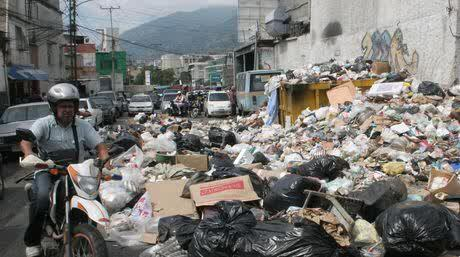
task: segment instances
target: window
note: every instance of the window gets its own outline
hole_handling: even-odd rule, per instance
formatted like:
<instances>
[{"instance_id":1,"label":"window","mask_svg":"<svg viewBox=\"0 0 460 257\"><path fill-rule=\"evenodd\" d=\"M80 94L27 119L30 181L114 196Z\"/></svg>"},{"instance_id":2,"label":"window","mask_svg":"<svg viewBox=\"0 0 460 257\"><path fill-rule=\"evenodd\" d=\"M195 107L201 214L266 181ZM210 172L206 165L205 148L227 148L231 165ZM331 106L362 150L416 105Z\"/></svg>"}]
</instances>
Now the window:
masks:
<instances>
[{"instance_id":1,"label":"window","mask_svg":"<svg viewBox=\"0 0 460 257\"><path fill-rule=\"evenodd\" d=\"M81 102L80 100L79 108L82 109L88 109L88 105L86 100L82 100Z\"/></svg>"},{"instance_id":2,"label":"window","mask_svg":"<svg viewBox=\"0 0 460 257\"><path fill-rule=\"evenodd\" d=\"M45 105L41 105L29 106L28 109L28 120L35 120L49 115L50 113L51 115L50 109L48 104L43 104Z\"/></svg>"},{"instance_id":3,"label":"window","mask_svg":"<svg viewBox=\"0 0 460 257\"><path fill-rule=\"evenodd\" d=\"M17 26L15 26L15 38L16 42L17 50L24 51L28 50L28 44L24 33L21 27Z\"/></svg>"},{"instance_id":4,"label":"window","mask_svg":"<svg viewBox=\"0 0 460 257\"><path fill-rule=\"evenodd\" d=\"M246 91L245 90L245 80L246 74L238 74L237 81L237 91L242 92Z\"/></svg>"},{"instance_id":5,"label":"window","mask_svg":"<svg viewBox=\"0 0 460 257\"><path fill-rule=\"evenodd\" d=\"M26 108L24 107L21 107L17 108L11 108L6 110L2 117L2 121L5 123L9 123L13 122L22 121L26 120Z\"/></svg>"},{"instance_id":6,"label":"window","mask_svg":"<svg viewBox=\"0 0 460 257\"><path fill-rule=\"evenodd\" d=\"M269 81L271 77L279 74L254 74L256 75L251 75L251 92L264 91L265 89L265 84Z\"/></svg>"},{"instance_id":7,"label":"window","mask_svg":"<svg viewBox=\"0 0 460 257\"><path fill-rule=\"evenodd\" d=\"M211 93L209 97L209 101L229 101L228 95L225 93Z\"/></svg>"},{"instance_id":8,"label":"window","mask_svg":"<svg viewBox=\"0 0 460 257\"><path fill-rule=\"evenodd\" d=\"M131 98L131 102L151 102L151 100L149 96L134 96Z\"/></svg>"}]
</instances>

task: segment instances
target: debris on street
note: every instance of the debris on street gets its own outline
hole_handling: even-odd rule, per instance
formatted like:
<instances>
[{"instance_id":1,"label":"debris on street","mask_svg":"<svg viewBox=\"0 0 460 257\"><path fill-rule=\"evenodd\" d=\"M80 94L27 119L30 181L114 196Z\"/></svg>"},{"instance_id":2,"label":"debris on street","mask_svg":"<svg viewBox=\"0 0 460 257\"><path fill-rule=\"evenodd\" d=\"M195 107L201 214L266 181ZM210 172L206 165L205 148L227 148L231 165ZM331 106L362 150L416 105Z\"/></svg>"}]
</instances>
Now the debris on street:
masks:
<instances>
[{"instance_id":1,"label":"debris on street","mask_svg":"<svg viewBox=\"0 0 460 257\"><path fill-rule=\"evenodd\" d=\"M123 181L104 182L99 189L102 202L112 215L107 229L111 239L122 245L156 244L142 253L142 257L168 256L323 256L440 256L447 251L460 248L460 209L452 199L460 194L460 150L459 95L443 89L434 82L420 81L406 73L376 72L379 68L358 57L354 62L341 65L335 62L293 70L272 78L265 87L267 95L276 90L281 98L290 97L285 88L308 88L322 82L323 89L313 89L324 95L321 103L303 105L301 112L285 109L273 112L264 107L244 118L191 120L155 114L151 115L137 114L127 127L106 127L99 132L112 147L121 147L126 151L112 161L112 169L105 172L123 175Z\"/></svg>"}]
</instances>

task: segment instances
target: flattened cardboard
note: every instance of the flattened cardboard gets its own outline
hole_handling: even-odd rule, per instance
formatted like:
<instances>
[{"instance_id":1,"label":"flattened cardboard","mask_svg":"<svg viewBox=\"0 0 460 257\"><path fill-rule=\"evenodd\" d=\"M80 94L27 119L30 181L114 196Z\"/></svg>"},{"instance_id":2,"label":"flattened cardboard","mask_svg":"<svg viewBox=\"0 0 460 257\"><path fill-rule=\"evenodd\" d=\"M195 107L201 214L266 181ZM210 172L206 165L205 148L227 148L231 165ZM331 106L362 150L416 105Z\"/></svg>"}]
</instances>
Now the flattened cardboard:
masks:
<instances>
[{"instance_id":1,"label":"flattened cardboard","mask_svg":"<svg viewBox=\"0 0 460 257\"><path fill-rule=\"evenodd\" d=\"M251 183L249 176L242 176L240 177L230 178L211 182L193 185L190 188L191 194L191 198L194 200L197 207L202 206L211 206L218 202L227 200L252 201L258 200L260 199L255 192Z\"/></svg>"},{"instance_id":2,"label":"flattened cardboard","mask_svg":"<svg viewBox=\"0 0 460 257\"><path fill-rule=\"evenodd\" d=\"M192 168L198 171L208 171L208 156L206 155L176 155L176 164L181 164L187 167Z\"/></svg>"},{"instance_id":3,"label":"flattened cardboard","mask_svg":"<svg viewBox=\"0 0 460 257\"><path fill-rule=\"evenodd\" d=\"M343 104L346 102L351 102L355 99L356 89L352 81L349 82L344 84L340 86L334 88L328 91L327 92L327 96L329 100L330 105L336 105Z\"/></svg>"},{"instance_id":4,"label":"flattened cardboard","mask_svg":"<svg viewBox=\"0 0 460 257\"><path fill-rule=\"evenodd\" d=\"M184 187L188 180L171 180L167 181L164 181L152 183L146 183L145 187L151 198L153 209L154 217L163 217L176 215L193 216L197 216L196 208L193 201L189 199L182 198L180 197L182 193Z\"/></svg>"},{"instance_id":5,"label":"flattened cardboard","mask_svg":"<svg viewBox=\"0 0 460 257\"><path fill-rule=\"evenodd\" d=\"M142 242L149 244L154 245L158 243L158 234L148 233L144 233L142 237Z\"/></svg>"}]
</instances>

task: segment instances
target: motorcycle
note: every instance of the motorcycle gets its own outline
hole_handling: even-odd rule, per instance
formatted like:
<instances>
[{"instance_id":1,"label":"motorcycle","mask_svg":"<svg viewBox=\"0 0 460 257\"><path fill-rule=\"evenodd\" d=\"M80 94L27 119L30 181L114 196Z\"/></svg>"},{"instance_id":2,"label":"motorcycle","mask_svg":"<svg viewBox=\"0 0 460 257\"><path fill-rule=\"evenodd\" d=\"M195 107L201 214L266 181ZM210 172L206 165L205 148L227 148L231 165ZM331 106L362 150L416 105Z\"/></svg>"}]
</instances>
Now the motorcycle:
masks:
<instances>
[{"instance_id":1,"label":"motorcycle","mask_svg":"<svg viewBox=\"0 0 460 257\"><path fill-rule=\"evenodd\" d=\"M188 105L186 102L185 104L181 109L180 111L179 108L175 102L174 101L170 101L169 107L167 108L167 112L170 116L174 116L185 117L188 115L187 107Z\"/></svg>"},{"instance_id":2,"label":"motorcycle","mask_svg":"<svg viewBox=\"0 0 460 257\"><path fill-rule=\"evenodd\" d=\"M196 118L202 114L204 110L204 96L201 96L203 95L196 93L194 93L189 96L190 107L189 108L189 113L191 118Z\"/></svg>"},{"instance_id":3,"label":"motorcycle","mask_svg":"<svg viewBox=\"0 0 460 257\"><path fill-rule=\"evenodd\" d=\"M15 182L33 180L36 169L40 172L47 172L53 175L60 175L59 179L55 182L50 194L50 208L41 235L41 242L44 257L55 257L59 256L74 257L80 256L103 257L108 257L108 251L103 237L96 227L97 224L106 227L109 222L109 215L106 209L98 200L98 191L101 180L122 180L120 175L102 176L102 170L108 160L104 161L98 160L88 160L80 164L58 165L50 160L44 161L34 155L30 155L20 160L20 164L23 168L35 170ZM20 139L34 143L36 139L32 132L26 129L19 129L15 132ZM30 204L32 197L32 186L30 182L24 187ZM119 153L121 149L117 148L109 153L110 157Z\"/></svg>"}]
</instances>

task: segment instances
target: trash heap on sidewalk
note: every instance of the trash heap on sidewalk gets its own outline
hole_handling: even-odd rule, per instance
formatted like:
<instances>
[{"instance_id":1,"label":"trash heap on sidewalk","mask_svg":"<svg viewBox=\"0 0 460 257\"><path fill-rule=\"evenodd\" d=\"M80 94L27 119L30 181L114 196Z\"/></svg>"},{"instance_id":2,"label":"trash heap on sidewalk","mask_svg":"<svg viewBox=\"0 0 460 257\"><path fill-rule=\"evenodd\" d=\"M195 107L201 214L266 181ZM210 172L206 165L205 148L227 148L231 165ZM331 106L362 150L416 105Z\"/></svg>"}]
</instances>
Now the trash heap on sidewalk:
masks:
<instances>
[{"instance_id":1,"label":"trash heap on sidewalk","mask_svg":"<svg viewBox=\"0 0 460 257\"><path fill-rule=\"evenodd\" d=\"M371 87L366 96L358 95L351 101L314 110L305 109L291 127L285 128L277 124L265 126L268 115L264 108L247 117L239 117L234 120L206 120L196 121L154 114L150 116L139 114L127 126L109 127L100 130L107 143L114 147L122 147L126 152L112 160L113 169L104 172L122 175L124 180L104 182L99 189L102 202L112 215L107 230L110 239L124 246L155 244L143 253L142 257L165 256L190 256L195 257L232 256L440 256L449 250L460 249L460 205L448 201L460 193L460 183L458 176L460 169L460 110L459 85L446 92L435 83L418 81L401 75L389 73ZM369 65L358 60L348 68L328 65L343 76L356 65ZM359 78L373 76L371 72L358 69L354 71ZM319 78L306 71L294 77ZM389 79L400 81L397 85L385 83ZM331 72L320 66L319 73Z\"/></svg>"}]
</instances>

